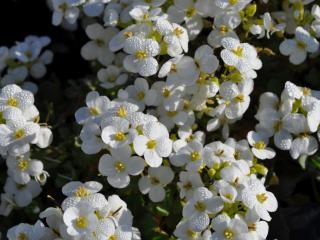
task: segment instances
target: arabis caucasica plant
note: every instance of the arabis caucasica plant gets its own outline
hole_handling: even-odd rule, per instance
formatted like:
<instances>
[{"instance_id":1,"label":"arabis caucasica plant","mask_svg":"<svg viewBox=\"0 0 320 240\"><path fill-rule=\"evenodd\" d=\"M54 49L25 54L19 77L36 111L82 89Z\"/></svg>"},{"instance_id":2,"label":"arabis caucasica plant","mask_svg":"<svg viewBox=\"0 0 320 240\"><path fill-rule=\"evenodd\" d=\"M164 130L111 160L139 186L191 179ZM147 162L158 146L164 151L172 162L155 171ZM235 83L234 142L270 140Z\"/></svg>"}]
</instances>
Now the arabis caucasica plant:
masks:
<instances>
[{"instance_id":1,"label":"arabis caucasica plant","mask_svg":"<svg viewBox=\"0 0 320 240\"><path fill-rule=\"evenodd\" d=\"M75 112L75 121L81 127L76 136L70 136L70 142L82 151L76 167L71 165L73 154L63 160L70 170L70 177L64 176L69 182L61 189L66 198L60 203L41 211L40 220L33 225L22 223L8 230L8 240L50 239L83 240L175 239L184 240L267 240L272 213L278 209L277 199L269 188L271 175L263 163L277 160L278 149L289 152L292 159L308 158L317 152L320 133L320 93L286 78L281 85L282 93L278 95L270 91L261 94L259 75L270 58L279 55L280 60L288 64L281 71L295 72L314 65L319 53L320 21L320 7L312 1L290 0L277 5L276 1L226 0L49 0L52 11L52 24L72 31L78 29L87 35L87 42L83 44L79 54L90 63L91 70L86 81L85 99ZM47 148L53 135L47 125L39 123L39 112L33 103L36 89L27 77L40 78L46 74L46 66L52 61L52 52L43 49L50 43L50 38L29 36L24 41L9 49L5 47L0 48L0 70L2 78L0 96L0 154L6 161L8 176L1 199L0 213L7 216L14 207L24 207L40 194L41 188L49 174L40 158L33 156L34 147ZM251 123L250 128L242 127L255 108L254 99L260 99L255 116L258 123ZM141 232L132 226L136 219L147 219L150 214L153 221L143 220L139 227L146 225ZM103 186L98 181L80 182L91 178L105 183L108 199L101 193ZM136 215L134 219L125 202L117 195L111 195L114 191L126 200ZM90 165L82 166L83 155L90 160ZM169 205L174 211L166 211Z\"/></svg>"}]
</instances>

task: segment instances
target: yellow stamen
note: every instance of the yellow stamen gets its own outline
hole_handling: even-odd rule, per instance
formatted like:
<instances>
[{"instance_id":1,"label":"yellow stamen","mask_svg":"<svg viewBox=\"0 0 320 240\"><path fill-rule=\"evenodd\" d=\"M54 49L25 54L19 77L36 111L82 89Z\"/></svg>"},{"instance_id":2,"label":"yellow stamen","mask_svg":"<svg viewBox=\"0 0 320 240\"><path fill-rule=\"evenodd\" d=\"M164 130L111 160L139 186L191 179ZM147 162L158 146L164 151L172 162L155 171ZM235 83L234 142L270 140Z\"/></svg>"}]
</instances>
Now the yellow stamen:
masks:
<instances>
[{"instance_id":1,"label":"yellow stamen","mask_svg":"<svg viewBox=\"0 0 320 240\"><path fill-rule=\"evenodd\" d=\"M88 225L88 221L85 217L81 216L79 216L76 220L76 226L81 229L83 229L87 227Z\"/></svg>"},{"instance_id":2,"label":"yellow stamen","mask_svg":"<svg viewBox=\"0 0 320 240\"><path fill-rule=\"evenodd\" d=\"M83 198L81 197L85 197L91 194L89 192L84 186L79 186L77 190L75 192L75 196L79 197Z\"/></svg>"},{"instance_id":3,"label":"yellow stamen","mask_svg":"<svg viewBox=\"0 0 320 240\"><path fill-rule=\"evenodd\" d=\"M22 159L18 161L17 167L18 167L20 171L26 171L28 169L29 165L29 161L25 159Z\"/></svg>"},{"instance_id":4,"label":"yellow stamen","mask_svg":"<svg viewBox=\"0 0 320 240\"><path fill-rule=\"evenodd\" d=\"M18 106L18 102L15 98L11 97L10 96L7 100L7 104L8 106L17 107Z\"/></svg>"},{"instance_id":5,"label":"yellow stamen","mask_svg":"<svg viewBox=\"0 0 320 240\"><path fill-rule=\"evenodd\" d=\"M17 129L14 134L14 138L16 139L20 139L24 137L25 136L25 132L24 129Z\"/></svg>"},{"instance_id":6,"label":"yellow stamen","mask_svg":"<svg viewBox=\"0 0 320 240\"><path fill-rule=\"evenodd\" d=\"M257 200L261 203L264 203L268 198L265 193L261 193L263 194L257 194L256 196Z\"/></svg>"},{"instance_id":7,"label":"yellow stamen","mask_svg":"<svg viewBox=\"0 0 320 240\"><path fill-rule=\"evenodd\" d=\"M147 58L148 56L148 55L145 51L141 50L139 51L137 51L135 55L137 59L142 60Z\"/></svg>"},{"instance_id":8,"label":"yellow stamen","mask_svg":"<svg viewBox=\"0 0 320 240\"><path fill-rule=\"evenodd\" d=\"M201 202L197 202L194 206L195 209L200 212L204 212L206 209L206 208L205 204Z\"/></svg>"},{"instance_id":9,"label":"yellow stamen","mask_svg":"<svg viewBox=\"0 0 320 240\"><path fill-rule=\"evenodd\" d=\"M125 166L122 162L118 161L114 164L114 166L115 168L118 173L123 172L124 171L126 167Z\"/></svg>"},{"instance_id":10,"label":"yellow stamen","mask_svg":"<svg viewBox=\"0 0 320 240\"><path fill-rule=\"evenodd\" d=\"M157 144L156 140L149 140L147 143L147 147L148 149L152 149L156 148Z\"/></svg>"},{"instance_id":11,"label":"yellow stamen","mask_svg":"<svg viewBox=\"0 0 320 240\"><path fill-rule=\"evenodd\" d=\"M191 153L191 159L192 161L196 161L200 159L201 157L199 152L195 151Z\"/></svg>"},{"instance_id":12,"label":"yellow stamen","mask_svg":"<svg viewBox=\"0 0 320 240\"><path fill-rule=\"evenodd\" d=\"M259 141L255 143L254 146L255 148L261 150L261 149L265 149L266 145L263 141Z\"/></svg>"},{"instance_id":13,"label":"yellow stamen","mask_svg":"<svg viewBox=\"0 0 320 240\"><path fill-rule=\"evenodd\" d=\"M116 133L115 136L115 140L118 141L124 141L126 138L125 134L122 132L120 131Z\"/></svg>"},{"instance_id":14,"label":"yellow stamen","mask_svg":"<svg viewBox=\"0 0 320 240\"><path fill-rule=\"evenodd\" d=\"M232 240L234 236L234 234L232 230L227 228L227 229L224 230L224 237L229 240Z\"/></svg>"},{"instance_id":15,"label":"yellow stamen","mask_svg":"<svg viewBox=\"0 0 320 240\"><path fill-rule=\"evenodd\" d=\"M237 48L232 50L233 53L239 57L242 57L243 55L243 48L239 47L237 47Z\"/></svg>"},{"instance_id":16,"label":"yellow stamen","mask_svg":"<svg viewBox=\"0 0 320 240\"><path fill-rule=\"evenodd\" d=\"M126 108L122 106L118 109L117 114L117 116L123 118L125 118L127 115L128 114L126 109L124 109Z\"/></svg>"}]
</instances>

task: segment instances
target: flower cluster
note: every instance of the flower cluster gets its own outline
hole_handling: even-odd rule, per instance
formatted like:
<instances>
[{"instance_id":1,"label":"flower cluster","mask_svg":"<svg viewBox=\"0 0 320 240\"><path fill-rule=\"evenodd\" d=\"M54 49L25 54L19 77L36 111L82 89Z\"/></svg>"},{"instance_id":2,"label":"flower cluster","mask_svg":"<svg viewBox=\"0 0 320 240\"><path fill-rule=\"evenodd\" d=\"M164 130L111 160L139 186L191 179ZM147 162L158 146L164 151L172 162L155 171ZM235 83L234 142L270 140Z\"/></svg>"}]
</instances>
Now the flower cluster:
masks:
<instances>
[{"instance_id":1,"label":"flower cluster","mask_svg":"<svg viewBox=\"0 0 320 240\"><path fill-rule=\"evenodd\" d=\"M306 156L313 155L318 149L318 143L316 139L313 135L318 131L318 137L319 133L318 129L320 122L320 118L319 114L320 108L319 92L310 89L306 87L300 87L288 81L285 85L284 89L281 95L280 100L274 93L266 92L260 96L260 103L256 118L259 122L256 126L257 135L267 140L273 136L273 141L276 147L282 150L290 151L291 156L294 160L302 156Z\"/></svg>"},{"instance_id":2,"label":"flower cluster","mask_svg":"<svg viewBox=\"0 0 320 240\"><path fill-rule=\"evenodd\" d=\"M3 215L8 215L14 206L24 207L30 204L33 198L39 195L41 191L40 185L45 183L48 174L44 169L43 163L41 161L31 158L31 145L35 145L40 148L45 148L52 142L52 132L45 124L39 124L40 119L38 110L34 104L34 96L30 91L22 89L13 83L2 88L0 92L0 153L2 157L6 159L6 163L8 168L8 177L4 187L5 193L1 195L0 213Z\"/></svg>"},{"instance_id":3,"label":"flower cluster","mask_svg":"<svg viewBox=\"0 0 320 240\"><path fill-rule=\"evenodd\" d=\"M40 218L45 220L47 227L39 220L33 225L22 223L13 227L8 230L7 236L8 240L25 239L39 240L46 239L50 240L61 239L81 239L85 240L98 239L112 239L135 240L141 239L140 234L138 229L132 227L132 223L133 217L125 202L120 199L118 195L112 195L107 198L99 192L103 186L97 182L92 181L84 183L76 182L68 182L62 189L63 194L68 196L63 202L61 207L50 207L40 213Z\"/></svg>"},{"instance_id":4,"label":"flower cluster","mask_svg":"<svg viewBox=\"0 0 320 240\"><path fill-rule=\"evenodd\" d=\"M235 139L229 138L224 144L220 141L211 142L203 146L203 134L196 133L198 137L190 136L187 142L181 145L181 138L174 143L176 153L170 156L170 162L175 166L180 166L184 168L179 174L179 182L177 183L181 198L185 203L183 209L183 218L176 228L174 234L180 239L197 239L202 237L207 239L265 239L268 232L268 224L265 222L271 220L269 212L274 212L277 208L277 202L273 194L267 191L264 185L264 177L267 172L266 168L258 162L259 157L255 153L254 147L251 148L247 140L236 141ZM259 151L263 151L261 147Z\"/></svg>"},{"instance_id":5,"label":"flower cluster","mask_svg":"<svg viewBox=\"0 0 320 240\"><path fill-rule=\"evenodd\" d=\"M286 83L280 98L269 92L260 95L260 106L255 117L259 121L254 130L244 133L246 139L236 140L229 126L241 120L249 107L257 73L262 67L259 52L275 55L272 49L255 47L252 39L270 39L276 37L281 39L279 49L281 54L289 57L289 61L296 65L316 56L319 51L320 23L320 7L311 0L289 0L279 4L272 4L267 1L231 0L48 0L53 11L52 24L74 31L78 26L83 28L89 40L81 49L81 57L92 63L91 90L86 96L86 105L78 109L75 114L76 121L82 128L80 133L81 149L84 153L98 156L98 172L113 188L122 189L136 182L139 191L154 203L165 201L168 195L168 188L178 190L176 204L182 204L182 217L172 234L179 239L208 239L212 240L229 239L263 240L267 238L270 213L276 211L278 204L274 195L266 189L267 170L262 161L275 158L276 152L268 145L271 137L275 146L282 150L289 150L293 159L312 155L319 149L315 133L320 139L320 94L307 88L299 87L290 82ZM13 205L25 206L41 191L39 183L43 183L48 173L44 172L42 162L31 158L30 147L33 143L41 148L47 147L51 141L52 135L48 127L39 123L39 113L34 104L34 94L13 84L20 84L30 75L35 78L43 77L52 58L52 52L43 49L51 41L45 37L39 38L31 36L10 49L0 48L0 72L6 71L1 80L4 87L0 93L0 154L6 158L9 177L5 185L5 193L1 197L0 213L8 214ZM106 199L100 192L102 185L97 182L70 182L61 189L67 197L59 208L49 208L40 214L40 218L46 218L46 226L39 221L35 225L21 224L8 231L8 239L141 239L139 231L132 227L132 216L125 203L115 194ZM21 87L34 91L30 83L24 82Z\"/></svg>"},{"instance_id":6,"label":"flower cluster","mask_svg":"<svg viewBox=\"0 0 320 240\"><path fill-rule=\"evenodd\" d=\"M0 70L1 78L0 85L3 87L9 84L16 84L21 85L23 89L26 89L34 93L37 91L37 86L33 83L29 81L25 81L29 75L33 78L37 79L41 78L47 73L46 66L52 62L53 56L52 51L48 50L44 50L51 42L50 38L45 36L43 37L38 37L30 35L25 38L23 42L18 42L10 48L4 46L0 47Z\"/></svg>"}]
</instances>

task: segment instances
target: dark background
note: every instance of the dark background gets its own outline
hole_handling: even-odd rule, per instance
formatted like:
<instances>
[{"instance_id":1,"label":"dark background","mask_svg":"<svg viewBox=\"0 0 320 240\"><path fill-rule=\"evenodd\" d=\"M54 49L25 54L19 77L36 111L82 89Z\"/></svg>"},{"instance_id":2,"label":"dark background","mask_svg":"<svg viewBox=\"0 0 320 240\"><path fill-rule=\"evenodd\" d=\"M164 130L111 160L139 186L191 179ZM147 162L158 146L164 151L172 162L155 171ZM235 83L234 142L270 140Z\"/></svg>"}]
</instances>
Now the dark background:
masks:
<instances>
[{"instance_id":1,"label":"dark background","mask_svg":"<svg viewBox=\"0 0 320 240\"><path fill-rule=\"evenodd\" d=\"M72 156L76 154L71 149L73 142L73 137L79 133L79 129L70 123L74 122L73 115L74 111L83 104L84 95L88 90L85 79L81 79L91 71L88 63L83 60L80 55L80 48L88 40L81 29L71 33L51 24L51 13L46 4L46 0L0 0L0 46L11 46L17 41L22 41L26 35L48 35L52 40L51 48L54 52L54 61L49 67L47 77L43 80L37 80L40 89L37 99L37 105L47 113L48 103L53 103L52 109L57 113L52 113L48 121L54 125L54 136L60 136L53 142L53 147L57 146L61 140L70 138L60 151L65 151ZM270 188L276 195L279 202L279 210L273 215L273 219L270 224L269 239L288 240L320 240L320 205L319 184L316 178L319 174L318 170L313 165L308 165L308 169L304 171L297 163L291 160L288 153L278 152L275 160L267 163L277 174L279 179L279 184ZM244 135L240 132L254 128L252 117L257 107L257 100L260 93L267 90L279 92L287 79L302 85L307 85L319 89L320 83L319 64L319 60L311 60L300 68L294 68L287 64L288 59L282 58L275 60L269 57L262 57L264 63L268 63L268 67L259 72L259 76L256 82L256 88L253 97L255 103L240 125L243 129L234 129L240 135ZM36 218L36 214L28 215L28 211L16 210L7 218L0 217L0 231L5 233L8 228L23 221L33 223ZM42 208L54 205L46 197L47 193L62 198L61 193L54 186L57 180L54 173L38 200ZM2 192L6 174L5 165L1 164L0 169L0 188ZM134 216L145 214L133 209ZM87 172L91 169L85 169L83 173L84 179L88 176ZM65 125L72 125L71 129ZM77 164L70 166L77 168ZM96 171L94 166L92 172ZM139 224L144 224L142 220ZM167 239L163 237L157 239Z\"/></svg>"}]
</instances>

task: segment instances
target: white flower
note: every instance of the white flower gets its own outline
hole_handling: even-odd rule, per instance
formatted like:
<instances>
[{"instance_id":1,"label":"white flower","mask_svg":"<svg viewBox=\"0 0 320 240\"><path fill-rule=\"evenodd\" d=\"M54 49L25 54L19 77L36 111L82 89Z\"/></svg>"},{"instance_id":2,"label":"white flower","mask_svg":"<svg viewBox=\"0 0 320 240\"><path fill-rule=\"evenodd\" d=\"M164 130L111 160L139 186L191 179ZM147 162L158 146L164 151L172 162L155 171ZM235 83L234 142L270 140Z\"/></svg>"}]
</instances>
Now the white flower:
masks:
<instances>
[{"instance_id":1,"label":"white flower","mask_svg":"<svg viewBox=\"0 0 320 240\"><path fill-rule=\"evenodd\" d=\"M35 225L25 224L26 223L21 223L9 229L7 233L7 238L10 240L21 240L28 239L39 240L43 238L46 233L47 229L48 230L39 220Z\"/></svg>"},{"instance_id":2,"label":"white flower","mask_svg":"<svg viewBox=\"0 0 320 240\"><path fill-rule=\"evenodd\" d=\"M193 198L191 198L183 208L183 217L190 219L189 220L189 224L190 228L197 232L202 231L208 227L210 220L208 214L215 214L223 209L223 201L218 197L213 196L213 193L208 190L207 188L203 187L198 187L194 192Z\"/></svg>"},{"instance_id":3,"label":"white flower","mask_svg":"<svg viewBox=\"0 0 320 240\"><path fill-rule=\"evenodd\" d=\"M85 203L80 203L75 207L71 207L65 210L64 214L63 215L63 220L67 227L67 233L72 236L79 236L88 234L92 232L96 226L98 220L96 214L95 216L94 210L89 204Z\"/></svg>"},{"instance_id":4,"label":"white flower","mask_svg":"<svg viewBox=\"0 0 320 240\"><path fill-rule=\"evenodd\" d=\"M103 124L104 126L102 130L101 137L104 143L108 144L110 147L115 148L119 148L131 143L132 142L132 138L130 134L129 133L129 126L130 124L128 120L122 118L116 117L112 117L107 119L106 119Z\"/></svg>"},{"instance_id":5,"label":"white flower","mask_svg":"<svg viewBox=\"0 0 320 240\"><path fill-rule=\"evenodd\" d=\"M30 148L30 143L36 143L38 131L40 130L40 126L33 122L28 122L21 116L13 120L7 121L6 124L0 124L0 146L4 147L8 147L9 154L17 156L26 153Z\"/></svg>"},{"instance_id":6,"label":"white flower","mask_svg":"<svg viewBox=\"0 0 320 240\"><path fill-rule=\"evenodd\" d=\"M74 24L77 20L80 13L80 10L75 6L73 6L69 3L73 1L67 0L52 0L52 1L54 12L52 16L52 24L56 26L60 25L64 19L70 24Z\"/></svg>"},{"instance_id":7,"label":"white flower","mask_svg":"<svg viewBox=\"0 0 320 240\"><path fill-rule=\"evenodd\" d=\"M190 142L195 141L197 141L203 144L204 143L205 133L201 131L195 131L197 132L193 133L191 127L185 126L183 126L179 128L177 133L179 138L178 140L174 141L173 146L174 151L176 152L181 148L185 146Z\"/></svg>"},{"instance_id":8,"label":"white flower","mask_svg":"<svg viewBox=\"0 0 320 240\"><path fill-rule=\"evenodd\" d=\"M226 162L234 161L235 149L219 141L216 141L211 143L207 144L203 150L203 158L206 165L207 166L211 168L212 167L218 166L223 163Z\"/></svg>"},{"instance_id":9,"label":"white flower","mask_svg":"<svg viewBox=\"0 0 320 240\"><path fill-rule=\"evenodd\" d=\"M25 111L32 107L34 103L34 97L32 93L28 91L24 90L23 90L18 86L14 84L13 84L5 86L1 89L0 96L0 109L4 109L8 107L13 107L18 108L23 111Z\"/></svg>"},{"instance_id":10,"label":"white flower","mask_svg":"<svg viewBox=\"0 0 320 240\"><path fill-rule=\"evenodd\" d=\"M197 171L202 167L203 163L203 156L202 158L203 147L202 143L196 141L192 141L185 146L180 149L179 150L176 154L172 154L170 157L170 161L173 165L178 166L182 166L186 164L186 169L189 171Z\"/></svg>"},{"instance_id":11,"label":"white flower","mask_svg":"<svg viewBox=\"0 0 320 240\"><path fill-rule=\"evenodd\" d=\"M41 192L41 188L39 183L32 179L25 185L18 184L14 182L14 180L10 177L8 177L4 187L5 192L13 196L14 203L19 207L25 207L29 205L32 201L32 199L38 196Z\"/></svg>"},{"instance_id":12,"label":"white flower","mask_svg":"<svg viewBox=\"0 0 320 240\"><path fill-rule=\"evenodd\" d=\"M106 144L102 141L101 136L101 131L100 126L93 122L87 122L83 127L80 133L80 139L82 140L81 147L82 151L87 154L95 154L99 152L104 148L106 147Z\"/></svg>"},{"instance_id":13,"label":"white flower","mask_svg":"<svg viewBox=\"0 0 320 240\"><path fill-rule=\"evenodd\" d=\"M99 62L105 66L107 66L113 61L115 57L113 53L109 50L109 42L112 38L112 37L116 35L118 31L117 29L112 27L104 28L99 24L97 23L93 23L95 24L89 25L86 29L86 33L91 40L81 48L81 55L84 59L89 60L93 60L97 59Z\"/></svg>"},{"instance_id":14,"label":"white flower","mask_svg":"<svg viewBox=\"0 0 320 240\"><path fill-rule=\"evenodd\" d=\"M134 176L140 174L143 170L145 165L144 160L140 157L135 156L131 157L131 151L130 147L126 146L118 149L111 149L111 155L107 154L103 155L100 159L99 164L99 171L103 176L107 176L107 179L110 184L111 185L116 188L123 188L129 185L130 181L129 174Z\"/></svg>"},{"instance_id":15,"label":"white flower","mask_svg":"<svg viewBox=\"0 0 320 240\"><path fill-rule=\"evenodd\" d=\"M172 150L172 140L169 139L169 135L168 131L165 126L158 122L148 122L143 126L142 131L142 135L138 135L133 142L133 146L136 153L140 156L144 156L146 162L149 166L154 167L158 167L161 165L163 157L168 157Z\"/></svg>"},{"instance_id":16,"label":"white flower","mask_svg":"<svg viewBox=\"0 0 320 240\"><path fill-rule=\"evenodd\" d=\"M226 64L230 66L232 66L239 70L241 72L246 72L252 70L257 70L261 68L262 64L261 60L257 57L257 53L255 48L249 44L247 43L240 43L239 40L230 37L226 37L221 40L221 43L224 48L226 48L221 51L221 57Z\"/></svg>"},{"instance_id":17,"label":"white flower","mask_svg":"<svg viewBox=\"0 0 320 240\"><path fill-rule=\"evenodd\" d=\"M213 49L208 45L203 45L199 47L198 47L195 53L194 58L197 65L200 71L201 72L205 73L210 74L214 73L218 68L219 66L219 62L217 58L213 53Z\"/></svg>"},{"instance_id":18,"label":"white flower","mask_svg":"<svg viewBox=\"0 0 320 240\"><path fill-rule=\"evenodd\" d=\"M275 152L272 148L267 147L268 142L269 140L267 136L263 133L256 132L252 131L250 131L247 135L247 139L249 143L252 147L252 151L255 156L259 159L270 159L274 158L276 153Z\"/></svg>"},{"instance_id":19,"label":"white flower","mask_svg":"<svg viewBox=\"0 0 320 240\"><path fill-rule=\"evenodd\" d=\"M183 84L183 85L192 86L197 80L199 76L199 72L195 63L194 59L188 56L184 56L175 61L170 61L170 60L161 67L166 68L170 71L167 77L167 83L171 85L171 84L177 86ZM161 72L162 69L159 71Z\"/></svg>"},{"instance_id":20,"label":"white flower","mask_svg":"<svg viewBox=\"0 0 320 240\"><path fill-rule=\"evenodd\" d=\"M165 37L163 39L167 46L167 51L168 55L172 57L176 57L184 52L188 52L188 45L189 39L188 34L186 29L179 25L175 23L171 23L167 20L162 18L159 18L156 22L155 27L158 32Z\"/></svg>"},{"instance_id":21,"label":"white flower","mask_svg":"<svg viewBox=\"0 0 320 240\"><path fill-rule=\"evenodd\" d=\"M315 53L319 48L319 43L315 38L310 35L310 33L303 28L301 27L297 27L295 31L295 38L293 39L286 39L281 43L279 47L281 54L288 56L291 63L296 65L300 64L305 61L306 57L307 57L307 53Z\"/></svg>"},{"instance_id":22,"label":"white flower","mask_svg":"<svg viewBox=\"0 0 320 240\"><path fill-rule=\"evenodd\" d=\"M94 122L98 124L100 124L101 120L101 118L105 115L107 111L111 106L111 104L109 98L105 96L100 96L98 92L94 91L87 93L86 100L86 107L82 107L76 111L75 116L76 120L78 124L84 124L90 122Z\"/></svg>"},{"instance_id":23,"label":"white flower","mask_svg":"<svg viewBox=\"0 0 320 240\"><path fill-rule=\"evenodd\" d=\"M120 68L114 65L110 65L106 68L100 69L97 74L97 76L100 82L100 86L106 89L108 89L112 88L116 86L119 86L123 84L127 81L128 77L128 75L122 72Z\"/></svg>"},{"instance_id":24,"label":"white flower","mask_svg":"<svg viewBox=\"0 0 320 240\"><path fill-rule=\"evenodd\" d=\"M29 182L32 176L33 177L39 177L43 172L43 164L41 161L37 160L30 159L29 154L27 154L17 157L9 156L6 161L8 168L8 174L14 179L16 183L21 184L25 184Z\"/></svg>"},{"instance_id":25,"label":"white flower","mask_svg":"<svg viewBox=\"0 0 320 240\"><path fill-rule=\"evenodd\" d=\"M158 202L162 201L165 197L165 192L164 187L172 181L174 177L174 172L169 168L171 167L161 166L157 168L152 168L151 166L148 170L148 175L143 177L139 180L138 185L140 190L143 194L147 194L148 193L150 200L154 202Z\"/></svg>"},{"instance_id":26,"label":"white flower","mask_svg":"<svg viewBox=\"0 0 320 240\"><path fill-rule=\"evenodd\" d=\"M253 0L216 0L215 3L218 7L222 9L226 9L239 12L241 10L248 4Z\"/></svg>"},{"instance_id":27,"label":"white flower","mask_svg":"<svg viewBox=\"0 0 320 240\"><path fill-rule=\"evenodd\" d=\"M221 40L226 37L232 37L230 38L240 39L234 30L241 22L240 18L236 13L232 12L224 12L222 13L217 15L214 19L214 28L209 34L207 38L208 44L215 48L219 48L221 45Z\"/></svg>"},{"instance_id":28,"label":"white flower","mask_svg":"<svg viewBox=\"0 0 320 240\"><path fill-rule=\"evenodd\" d=\"M129 98L131 98L140 106L140 110L143 111L146 105L151 106L155 104L157 96L157 92L153 89L149 89L149 85L147 81L143 78L137 78L134 83L134 85L129 85L126 89L129 95Z\"/></svg>"},{"instance_id":29,"label":"white flower","mask_svg":"<svg viewBox=\"0 0 320 240\"><path fill-rule=\"evenodd\" d=\"M160 48L158 43L154 40L141 38L142 37L133 36L126 40L124 47L124 51L130 55L125 58L123 64L124 66L129 72L138 73L143 77L147 77L155 74L158 70L158 62L154 57L160 53Z\"/></svg>"},{"instance_id":30,"label":"white flower","mask_svg":"<svg viewBox=\"0 0 320 240\"><path fill-rule=\"evenodd\" d=\"M224 214L221 214L214 218L211 225L214 230L214 232L211 239L214 240L218 239L221 240L226 240L233 239L237 240L246 239L250 239L245 237L248 232L248 227L247 225L242 219L238 218L233 218L231 219L228 215Z\"/></svg>"},{"instance_id":31,"label":"white flower","mask_svg":"<svg viewBox=\"0 0 320 240\"><path fill-rule=\"evenodd\" d=\"M296 137L293 141L290 149L290 153L292 158L295 159L299 158L299 157L304 155L308 156L312 155L316 153L318 149L318 143L315 137L308 134L303 134L300 136Z\"/></svg>"},{"instance_id":32,"label":"white flower","mask_svg":"<svg viewBox=\"0 0 320 240\"><path fill-rule=\"evenodd\" d=\"M180 198L184 198L188 199L188 200L192 198L195 191L198 187L200 187L204 186L200 174L197 172L186 172L182 171L184 172L180 172L179 177L179 181L177 184L178 188L179 186L180 194Z\"/></svg>"},{"instance_id":33,"label":"white flower","mask_svg":"<svg viewBox=\"0 0 320 240\"><path fill-rule=\"evenodd\" d=\"M256 211L256 212L263 220L270 221L271 219L269 212L273 212L277 210L278 205L277 201L273 193L266 191L266 190L263 184L260 180L252 178L246 182L245 187L241 192L241 198L243 202L248 208L253 209Z\"/></svg>"},{"instance_id":34,"label":"white flower","mask_svg":"<svg viewBox=\"0 0 320 240\"><path fill-rule=\"evenodd\" d=\"M138 22L144 22L155 21L155 20L160 17L158 16L161 12L161 8L151 8L147 5L136 5L129 13L132 18Z\"/></svg>"},{"instance_id":35,"label":"white flower","mask_svg":"<svg viewBox=\"0 0 320 240\"><path fill-rule=\"evenodd\" d=\"M69 197L72 196L83 197L99 192L102 188L102 184L99 183L94 181L91 181L83 183L78 181L74 181L68 183L63 186L62 191L63 194Z\"/></svg>"},{"instance_id":36,"label":"white flower","mask_svg":"<svg viewBox=\"0 0 320 240\"><path fill-rule=\"evenodd\" d=\"M174 234L177 238L178 236L178 240L188 240L199 239L200 235L200 233L195 231L192 229L191 229L189 225L190 225L188 220L184 220L184 221L179 222L178 226L177 224Z\"/></svg>"}]
</instances>

